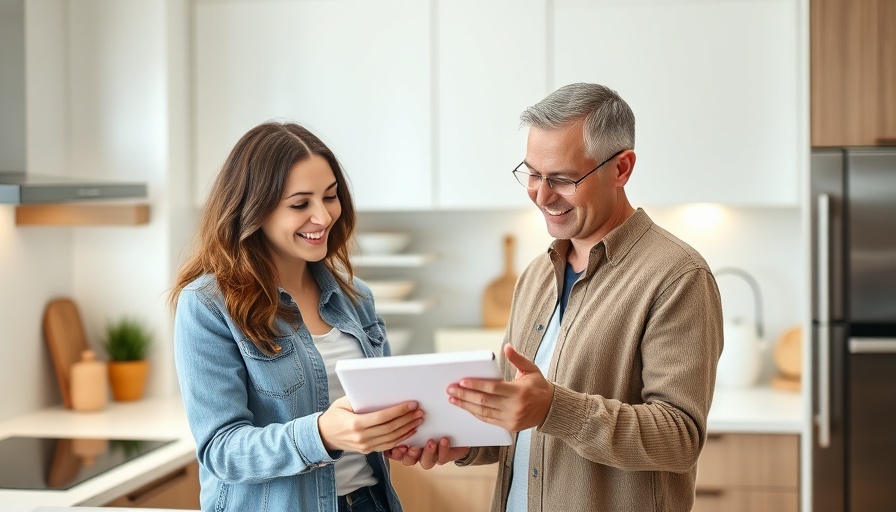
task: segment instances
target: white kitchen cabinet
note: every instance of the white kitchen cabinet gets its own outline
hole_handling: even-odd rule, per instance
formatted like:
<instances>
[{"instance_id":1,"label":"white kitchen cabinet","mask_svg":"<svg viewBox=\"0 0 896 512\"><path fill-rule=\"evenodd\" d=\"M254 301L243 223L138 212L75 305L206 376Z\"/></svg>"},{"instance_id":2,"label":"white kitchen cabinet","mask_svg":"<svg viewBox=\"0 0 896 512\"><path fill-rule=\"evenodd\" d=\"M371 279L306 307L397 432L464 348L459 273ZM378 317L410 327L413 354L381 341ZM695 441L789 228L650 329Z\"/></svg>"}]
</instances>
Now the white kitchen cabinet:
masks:
<instances>
[{"instance_id":1,"label":"white kitchen cabinet","mask_svg":"<svg viewBox=\"0 0 896 512\"><path fill-rule=\"evenodd\" d=\"M336 154L350 179L358 210L432 209L433 205L432 167L431 20L430 3L418 0L379 0L237 1L197 0L194 4L194 126L197 203L202 204L213 179L234 143L250 128L268 119L289 119L304 125L326 142Z\"/></svg>"},{"instance_id":2,"label":"white kitchen cabinet","mask_svg":"<svg viewBox=\"0 0 896 512\"><path fill-rule=\"evenodd\" d=\"M438 2L437 24L437 166L438 206L442 209L479 209L525 207L531 204L525 191L512 177L511 171L525 156L527 128L519 128L519 116L524 108L537 102L547 94L547 9L545 0L454 0Z\"/></svg>"},{"instance_id":3,"label":"white kitchen cabinet","mask_svg":"<svg viewBox=\"0 0 896 512\"><path fill-rule=\"evenodd\" d=\"M631 105L637 119L636 140L637 165L627 188L634 204L660 205L687 202L715 202L738 206L795 206L799 204L800 165L805 161L801 154L808 143L802 118L806 116L802 50L804 34L798 0L554 0L553 88L572 82L597 82L615 89Z\"/></svg>"},{"instance_id":4,"label":"white kitchen cabinet","mask_svg":"<svg viewBox=\"0 0 896 512\"><path fill-rule=\"evenodd\" d=\"M529 207L528 197L509 174L525 154L526 128L519 129L518 113L564 83L591 80L614 88L631 104L637 119L637 166L627 189L636 205L668 205L686 202L716 202L733 206L797 206L807 136L804 22L799 0L463 0L441 1L410 0L194 0L194 127L197 202L202 203L210 182L235 141L252 126L270 118L288 118L305 124L330 144L347 170L359 211L468 210Z\"/></svg>"}]
</instances>

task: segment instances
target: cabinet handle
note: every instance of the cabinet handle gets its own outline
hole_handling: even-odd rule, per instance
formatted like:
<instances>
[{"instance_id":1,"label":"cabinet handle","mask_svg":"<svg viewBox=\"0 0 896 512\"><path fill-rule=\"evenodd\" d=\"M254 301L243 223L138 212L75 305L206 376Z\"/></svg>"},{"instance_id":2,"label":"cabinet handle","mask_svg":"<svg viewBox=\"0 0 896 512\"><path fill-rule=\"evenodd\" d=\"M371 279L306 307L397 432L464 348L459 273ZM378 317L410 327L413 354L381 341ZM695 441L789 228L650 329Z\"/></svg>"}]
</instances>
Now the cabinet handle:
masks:
<instances>
[{"instance_id":1,"label":"cabinet handle","mask_svg":"<svg viewBox=\"0 0 896 512\"><path fill-rule=\"evenodd\" d=\"M709 497L719 497L725 494L725 490L721 488L701 488L697 487L695 491L696 496Z\"/></svg>"},{"instance_id":2,"label":"cabinet handle","mask_svg":"<svg viewBox=\"0 0 896 512\"><path fill-rule=\"evenodd\" d=\"M159 493L177 484L181 480L188 477L187 467L183 467L156 480L134 491L126 496L127 501L132 504L138 504L146 498Z\"/></svg>"}]
</instances>

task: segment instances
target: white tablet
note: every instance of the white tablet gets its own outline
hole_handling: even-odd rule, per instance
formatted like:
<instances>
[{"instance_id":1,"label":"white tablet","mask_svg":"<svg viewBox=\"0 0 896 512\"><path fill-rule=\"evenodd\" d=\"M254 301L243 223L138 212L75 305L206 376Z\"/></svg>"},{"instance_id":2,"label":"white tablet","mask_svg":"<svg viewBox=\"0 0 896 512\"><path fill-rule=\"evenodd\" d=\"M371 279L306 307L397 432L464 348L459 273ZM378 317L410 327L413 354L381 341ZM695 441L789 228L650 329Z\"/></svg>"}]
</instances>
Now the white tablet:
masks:
<instances>
[{"instance_id":1,"label":"white tablet","mask_svg":"<svg viewBox=\"0 0 896 512\"><path fill-rule=\"evenodd\" d=\"M375 411L409 400L417 401L421 409L425 412L424 421L415 433L404 444L421 447L430 439L438 441L441 437L448 437L452 447L509 445L512 441L510 432L498 426L481 421L470 413L450 403L446 391L449 385L465 378L502 379L494 353L488 350L406 355L386 357L338 360L335 371L342 384L352 408L359 413Z\"/></svg>"}]
</instances>

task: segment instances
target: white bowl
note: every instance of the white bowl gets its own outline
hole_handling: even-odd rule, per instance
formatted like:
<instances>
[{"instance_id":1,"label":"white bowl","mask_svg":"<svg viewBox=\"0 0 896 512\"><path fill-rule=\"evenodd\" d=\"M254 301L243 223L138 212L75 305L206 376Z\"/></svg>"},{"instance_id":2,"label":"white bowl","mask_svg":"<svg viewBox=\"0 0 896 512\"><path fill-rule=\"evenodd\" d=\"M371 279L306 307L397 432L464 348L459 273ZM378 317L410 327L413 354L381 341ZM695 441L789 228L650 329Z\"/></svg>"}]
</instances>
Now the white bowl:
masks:
<instances>
[{"instance_id":1,"label":"white bowl","mask_svg":"<svg viewBox=\"0 0 896 512\"><path fill-rule=\"evenodd\" d=\"M397 300L401 300L407 297L413 290L416 283L412 280L369 280L365 283L369 286L375 300L393 301Z\"/></svg>"},{"instance_id":2,"label":"white bowl","mask_svg":"<svg viewBox=\"0 0 896 512\"><path fill-rule=\"evenodd\" d=\"M362 255L372 255L393 254L401 252L409 245L411 238L410 234L405 232L387 232L366 232L357 234L356 239Z\"/></svg>"}]
</instances>

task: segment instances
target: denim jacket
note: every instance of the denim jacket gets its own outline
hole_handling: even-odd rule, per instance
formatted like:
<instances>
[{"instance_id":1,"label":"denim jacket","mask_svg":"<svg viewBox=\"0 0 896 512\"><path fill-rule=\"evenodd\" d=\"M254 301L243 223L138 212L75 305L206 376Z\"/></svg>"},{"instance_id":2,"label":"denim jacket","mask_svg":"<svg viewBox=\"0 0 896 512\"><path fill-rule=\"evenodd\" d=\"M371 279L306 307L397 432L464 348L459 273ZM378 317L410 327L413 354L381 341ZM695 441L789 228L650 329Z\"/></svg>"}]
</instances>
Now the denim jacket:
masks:
<instances>
[{"instance_id":1,"label":"denim jacket","mask_svg":"<svg viewBox=\"0 0 896 512\"><path fill-rule=\"evenodd\" d=\"M228 312L214 276L205 275L186 286L180 293L175 318L174 344L176 369L189 424L197 446L197 458L200 463L201 503L202 511L337 511L337 501L334 462L342 456L342 451L328 452L323 445L318 427L318 416L329 407L327 378L323 361L290 295L281 289L279 300L295 309L297 326L278 318L276 326L279 336L275 341L282 348L278 354L271 356L259 351L242 331L237 328ZM357 278L353 283L363 296L356 306L340 288L335 279L322 263L308 263L321 291L319 311L323 320L337 329L358 339L366 357L389 356L390 351L382 319L377 315L369 288ZM384 486L392 511L401 511L399 500L389 480L388 466L382 454L374 452L366 457L376 477Z\"/></svg>"}]
</instances>

